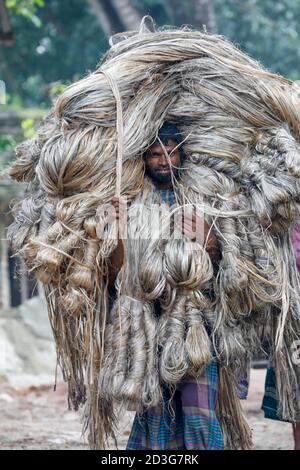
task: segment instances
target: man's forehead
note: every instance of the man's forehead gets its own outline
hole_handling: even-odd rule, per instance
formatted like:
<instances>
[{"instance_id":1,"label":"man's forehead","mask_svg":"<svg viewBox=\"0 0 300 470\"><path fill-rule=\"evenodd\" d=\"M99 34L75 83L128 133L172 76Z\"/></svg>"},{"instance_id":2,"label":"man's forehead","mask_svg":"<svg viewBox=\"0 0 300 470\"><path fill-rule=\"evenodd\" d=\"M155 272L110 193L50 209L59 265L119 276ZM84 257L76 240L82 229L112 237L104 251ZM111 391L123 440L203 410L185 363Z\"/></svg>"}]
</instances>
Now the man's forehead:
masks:
<instances>
[{"instance_id":1,"label":"man's forehead","mask_svg":"<svg viewBox=\"0 0 300 470\"><path fill-rule=\"evenodd\" d=\"M149 148L150 151L161 150L162 148L162 146L174 148L178 145L176 141L172 139L168 139L168 141L161 144L159 141L155 141Z\"/></svg>"}]
</instances>

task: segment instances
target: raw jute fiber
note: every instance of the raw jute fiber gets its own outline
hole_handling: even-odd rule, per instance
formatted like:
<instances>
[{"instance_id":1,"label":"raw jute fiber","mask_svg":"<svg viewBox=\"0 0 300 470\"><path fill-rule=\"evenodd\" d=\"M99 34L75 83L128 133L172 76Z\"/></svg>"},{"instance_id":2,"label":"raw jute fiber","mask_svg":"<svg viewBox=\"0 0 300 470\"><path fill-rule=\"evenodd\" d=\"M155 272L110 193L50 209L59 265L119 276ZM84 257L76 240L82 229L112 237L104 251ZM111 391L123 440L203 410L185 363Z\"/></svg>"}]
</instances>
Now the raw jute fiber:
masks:
<instances>
[{"instance_id":1,"label":"raw jute fiber","mask_svg":"<svg viewBox=\"0 0 300 470\"><path fill-rule=\"evenodd\" d=\"M77 410L85 402L85 428L92 448L105 448L108 437L115 436L119 415L128 405L141 409L161 404L161 383L167 383L172 388L187 375L197 376L215 355L220 363L220 416L228 448L248 448L251 444L249 428L243 417L235 391L235 379L244 368L250 355L259 348L266 330L274 347L281 416L294 422L300 419L300 372L292 357L294 341L300 337L298 280L289 236L290 230L299 213L300 189L300 103L295 84L269 72L222 37L185 29L155 29L149 18L145 18L139 31L119 34L111 38L111 46L96 71L70 86L60 95L48 116L43 120L35 138L17 147L17 159L10 171L11 177L20 182L28 181L26 197L15 208L15 220L8 232L14 250L25 258L28 266L44 284L59 362L68 385L70 406ZM181 145L185 155L179 178L174 180L179 206L171 210L164 206L159 234L149 233L153 225L151 205L162 204L161 196L145 173L143 153L156 139L158 131L165 121L176 123L183 137ZM222 255L218 273L214 276L211 260L204 247L186 238L176 239L173 229L167 237L168 225L178 208L198 205L218 237ZM117 244L113 236L116 228L103 209L115 194L126 197L129 204L127 236L124 240L125 261L116 281L117 294L114 303L109 297L107 275L110 255ZM160 302L162 313L158 319L154 311L155 302Z\"/></svg>"}]
</instances>

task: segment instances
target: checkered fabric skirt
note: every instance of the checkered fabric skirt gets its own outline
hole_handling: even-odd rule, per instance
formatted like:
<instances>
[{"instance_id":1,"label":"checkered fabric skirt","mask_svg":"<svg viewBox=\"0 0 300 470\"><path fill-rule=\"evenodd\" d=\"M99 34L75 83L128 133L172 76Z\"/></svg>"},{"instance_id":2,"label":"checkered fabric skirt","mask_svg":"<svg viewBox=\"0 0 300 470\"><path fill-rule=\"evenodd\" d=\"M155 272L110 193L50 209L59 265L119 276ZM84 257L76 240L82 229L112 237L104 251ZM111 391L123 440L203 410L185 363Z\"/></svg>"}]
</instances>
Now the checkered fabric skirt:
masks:
<instances>
[{"instance_id":1,"label":"checkered fabric skirt","mask_svg":"<svg viewBox=\"0 0 300 470\"><path fill-rule=\"evenodd\" d=\"M183 380L177 387L172 399L170 391L167 386L163 387L164 401L162 407L156 407L140 413L136 413L126 450L194 450L224 450L224 445L222 432L216 414L218 387L218 363L214 360L203 372L198 380L190 378Z\"/></svg>"}]
</instances>

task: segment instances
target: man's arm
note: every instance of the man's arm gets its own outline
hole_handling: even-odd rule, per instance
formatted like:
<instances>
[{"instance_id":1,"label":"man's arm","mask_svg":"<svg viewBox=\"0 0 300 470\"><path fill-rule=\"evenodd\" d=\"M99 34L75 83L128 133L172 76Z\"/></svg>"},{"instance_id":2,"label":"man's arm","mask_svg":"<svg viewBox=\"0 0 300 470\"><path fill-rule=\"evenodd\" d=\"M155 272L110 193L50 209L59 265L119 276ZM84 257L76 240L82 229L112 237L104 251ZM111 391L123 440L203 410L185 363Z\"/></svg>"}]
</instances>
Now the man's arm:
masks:
<instances>
[{"instance_id":1,"label":"man's arm","mask_svg":"<svg viewBox=\"0 0 300 470\"><path fill-rule=\"evenodd\" d=\"M198 215L193 211L192 215L186 214L184 215L183 226L183 233L189 237L193 240L195 240L203 246L204 246L206 250L210 256L212 262L215 267L219 264L221 257L221 252L218 240L214 232L210 228L209 224L203 218Z\"/></svg>"},{"instance_id":2,"label":"man's arm","mask_svg":"<svg viewBox=\"0 0 300 470\"><path fill-rule=\"evenodd\" d=\"M119 235L123 228L123 223L125 216L125 212L126 208L124 203L121 199L117 197L113 197L111 201L115 211L115 219L117 223L118 227L118 241L117 245L115 249L112 253L108 261L108 283L109 287L113 287L115 282L116 277L122 266L124 261L124 246L122 241ZM113 222L113 220L110 221Z\"/></svg>"},{"instance_id":3,"label":"man's arm","mask_svg":"<svg viewBox=\"0 0 300 470\"><path fill-rule=\"evenodd\" d=\"M122 240L118 239L118 243L117 246L113 252L112 252L108 262L108 284L110 288L114 285L117 275L121 268L123 264L124 258L124 246Z\"/></svg>"},{"instance_id":4,"label":"man's arm","mask_svg":"<svg viewBox=\"0 0 300 470\"><path fill-rule=\"evenodd\" d=\"M218 265L221 259L221 252L219 243L217 238L214 232L210 228L207 222L205 220L205 246L206 250L209 254L213 265L216 266Z\"/></svg>"}]
</instances>

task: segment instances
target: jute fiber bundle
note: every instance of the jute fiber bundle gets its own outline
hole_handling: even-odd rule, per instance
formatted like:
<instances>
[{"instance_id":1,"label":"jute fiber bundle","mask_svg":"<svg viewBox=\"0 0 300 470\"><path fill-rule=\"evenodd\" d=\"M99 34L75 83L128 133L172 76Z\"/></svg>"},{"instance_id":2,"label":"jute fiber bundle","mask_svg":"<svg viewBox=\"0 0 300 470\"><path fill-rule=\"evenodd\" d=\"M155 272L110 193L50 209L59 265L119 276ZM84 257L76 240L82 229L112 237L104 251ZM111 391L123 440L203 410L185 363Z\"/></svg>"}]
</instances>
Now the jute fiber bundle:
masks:
<instances>
[{"instance_id":1,"label":"jute fiber bundle","mask_svg":"<svg viewBox=\"0 0 300 470\"><path fill-rule=\"evenodd\" d=\"M25 258L28 266L44 284L59 362L69 387L69 403L75 410L85 403L85 425L92 448L105 448L108 438L115 435L120 412L129 405L144 409L161 404L161 383L168 384L172 390L187 375L197 376L215 355L220 364L219 412L228 448L248 448L251 442L249 428L243 417L237 396L235 379L244 368L250 355L259 348L264 330L271 333L279 395L281 416L292 421L300 420L300 369L293 361L293 345L300 335L299 287L289 234L299 212L300 190L300 106L296 88L290 81L269 72L221 37L184 29L155 30L149 18L144 18L139 32L124 33L111 38L111 46L96 71L66 89L42 123L34 139L19 146L11 175L16 181L28 181L27 197L16 207L15 223L8 229L13 248ZM152 223L151 204L162 204L161 196L145 173L143 154L154 141L165 120L176 123L183 137L182 147L186 156L178 180L174 181L179 207L199 204L217 235L223 254L216 277L205 247L186 238L164 237L171 214L166 205L159 236L149 235ZM103 207L115 194L127 197L129 208L124 263L116 281L117 295L113 303L109 297L107 281L108 259L116 244L113 235L115 226L109 222ZM160 303L162 312L159 318L154 314L155 301ZM214 296L206 295L213 289Z\"/></svg>"}]
</instances>

